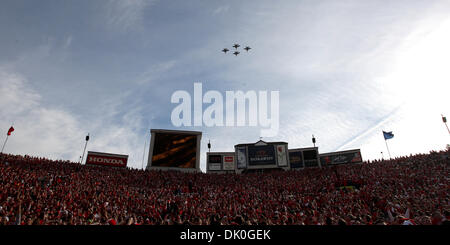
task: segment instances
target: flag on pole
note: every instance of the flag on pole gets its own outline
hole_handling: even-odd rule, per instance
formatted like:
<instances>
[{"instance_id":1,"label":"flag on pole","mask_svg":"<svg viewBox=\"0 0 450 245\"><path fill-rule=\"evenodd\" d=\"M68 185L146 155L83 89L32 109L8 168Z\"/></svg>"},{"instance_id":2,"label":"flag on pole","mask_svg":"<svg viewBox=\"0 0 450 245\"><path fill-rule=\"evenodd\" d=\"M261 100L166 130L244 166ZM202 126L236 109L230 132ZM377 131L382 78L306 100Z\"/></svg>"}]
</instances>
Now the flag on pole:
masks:
<instances>
[{"instance_id":1,"label":"flag on pole","mask_svg":"<svg viewBox=\"0 0 450 245\"><path fill-rule=\"evenodd\" d=\"M15 129L11 126L9 130L8 131L7 135L10 136L11 134L14 130Z\"/></svg>"},{"instance_id":2,"label":"flag on pole","mask_svg":"<svg viewBox=\"0 0 450 245\"><path fill-rule=\"evenodd\" d=\"M388 132L383 131L383 135L385 139L385 140L390 139L394 137L394 133L393 135L392 131Z\"/></svg>"},{"instance_id":3,"label":"flag on pole","mask_svg":"<svg viewBox=\"0 0 450 245\"><path fill-rule=\"evenodd\" d=\"M446 117L444 116L442 116L442 119L445 124L447 121Z\"/></svg>"}]
</instances>

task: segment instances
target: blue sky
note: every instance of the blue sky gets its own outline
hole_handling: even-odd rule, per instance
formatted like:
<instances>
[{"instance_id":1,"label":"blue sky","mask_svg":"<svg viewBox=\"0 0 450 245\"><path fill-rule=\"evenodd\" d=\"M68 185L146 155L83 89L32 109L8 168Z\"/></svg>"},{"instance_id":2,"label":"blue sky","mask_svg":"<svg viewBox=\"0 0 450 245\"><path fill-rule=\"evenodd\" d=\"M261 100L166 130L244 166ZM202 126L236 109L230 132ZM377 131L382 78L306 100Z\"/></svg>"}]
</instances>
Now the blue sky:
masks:
<instances>
[{"instance_id":1,"label":"blue sky","mask_svg":"<svg viewBox=\"0 0 450 245\"><path fill-rule=\"evenodd\" d=\"M170 103L171 94L177 90L193 91L193 82L202 82L204 90L280 91L280 131L276 137L264 139L287 141L291 148L311 146L311 134L316 136L320 152L360 148L365 159L379 158L386 149L381 130L394 131L395 137L388 142L393 156L446 148L450 138L440 118L441 113L450 117L449 101L450 60L450 1L400 1L148 1L144 0L78 1L6 1L0 4L0 126L5 132L13 122L16 129L4 152L77 160L82 153L85 133L91 134L88 150L130 154L130 167L141 167L144 145L149 140L149 128L175 129L170 120L171 112L176 105ZM206 143L210 139L215 151L232 151L235 144L258 141L259 127L193 127L180 129L203 131L201 166L204 170ZM236 56L219 52L236 42L253 47L250 53Z\"/></svg>"}]
</instances>

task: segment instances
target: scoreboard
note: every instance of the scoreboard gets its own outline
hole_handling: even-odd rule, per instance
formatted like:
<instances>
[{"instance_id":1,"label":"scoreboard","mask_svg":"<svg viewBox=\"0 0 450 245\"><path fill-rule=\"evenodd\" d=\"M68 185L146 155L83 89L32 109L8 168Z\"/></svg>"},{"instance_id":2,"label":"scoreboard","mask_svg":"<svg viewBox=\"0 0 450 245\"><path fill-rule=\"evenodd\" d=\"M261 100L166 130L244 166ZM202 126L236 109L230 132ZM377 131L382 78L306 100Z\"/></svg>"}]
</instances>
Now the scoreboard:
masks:
<instances>
[{"instance_id":1,"label":"scoreboard","mask_svg":"<svg viewBox=\"0 0 450 245\"><path fill-rule=\"evenodd\" d=\"M303 168L304 166L303 159L303 155L302 151L298 150L299 151L289 150L289 159L291 167L291 169Z\"/></svg>"},{"instance_id":2,"label":"scoreboard","mask_svg":"<svg viewBox=\"0 0 450 245\"><path fill-rule=\"evenodd\" d=\"M310 147L308 148L303 148L289 149L289 155L290 165L291 169L296 169L312 167L321 167L319 155L317 147Z\"/></svg>"},{"instance_id":3,"label":"scoreboard","mask_svg":"<svg viewBox=\"0 0 450 245\"><path fill-rule=\"evenodd\" d=\"M172 169L190 171L199 171L199 167L201 132L191 131L165 130L151 130L151 139L148 163L147 165L147 169L161 169L163 170Z\"/></svg>"},{"instance_id":4,"label":"scoreboard","mask_svg":"<svg viewBox=\"0 0 450 245\"><path fill-rule=\"evenodd\" d=\"M287 144L286 142L265 142L261 140L255 143L245 144L241 144L235 145L236 167L237 170L252 169L283 168L287 170L289 167L289 160Z\"/></svg>"},{"instance_id":5,"label":"scoreboard","mask_svg":"<svg viewBox=\"0 0 450 245\"><path fill-rule=\"evenodd\" d=\"M317 149L308 149L303 151L304 166L307 167L316 167L320 166L320 163L318 151Z\"/></svg>"},{"instance_id":6,"label":"scoreboard","mask_svg":"<svg viewBox=\"0 0 450 245\"><path fill-rule=\"evenodd\" d=\"M234 172L235 170L235 153L233 152L208 152L207 155L207 172Z\"/></svg>"}]
</instances>

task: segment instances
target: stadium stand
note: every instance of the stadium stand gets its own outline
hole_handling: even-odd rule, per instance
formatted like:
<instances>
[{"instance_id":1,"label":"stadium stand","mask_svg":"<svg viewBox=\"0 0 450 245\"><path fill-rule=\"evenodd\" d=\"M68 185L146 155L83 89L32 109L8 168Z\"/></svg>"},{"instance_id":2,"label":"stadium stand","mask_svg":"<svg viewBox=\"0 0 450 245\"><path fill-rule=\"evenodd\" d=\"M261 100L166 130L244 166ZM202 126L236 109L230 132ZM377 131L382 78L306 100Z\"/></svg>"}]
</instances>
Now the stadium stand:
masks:
<instances>
[{"instance_id":1,"label":"stadium stand","mask_svg":"<svg viewBox=\"0 0 450 245\"><path fill-rule=\"evenodd\" d=\"M172 225L180 224L201 225L397 225L405 224L432 225L449 224L449 150L379 161L369 161L354 165L344 165L295 171L250 172L245 174L211 174L168 171L124 169L82 165L66 161L57 161L36 157L0 154L0 224L5 225Z\"/></svg>"}]
</instances>

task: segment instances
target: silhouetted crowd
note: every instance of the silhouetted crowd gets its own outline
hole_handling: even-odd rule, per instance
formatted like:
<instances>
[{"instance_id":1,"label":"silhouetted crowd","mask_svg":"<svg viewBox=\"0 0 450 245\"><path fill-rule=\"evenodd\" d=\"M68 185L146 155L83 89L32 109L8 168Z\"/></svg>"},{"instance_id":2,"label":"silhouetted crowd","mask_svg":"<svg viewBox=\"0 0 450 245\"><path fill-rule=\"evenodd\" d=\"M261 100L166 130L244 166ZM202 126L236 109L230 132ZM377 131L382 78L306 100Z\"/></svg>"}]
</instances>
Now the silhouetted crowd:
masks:
<instances>
[{"instance_id":1,"label":"silhouetted crowd","mask_svg":"<svg viewBox=\"0 0 450 245\"><path fill-rule=\"evenodd\" d=\"M191 225L432 225L448 224L450 218L449 193L449 151L440 151L387 160L366 162L359 164L266 173L226 174L184 173L173 171L150 171L89 166L66 161L57 161L36 157L0 154L0 224L6 225Z\"/></svg>"}]
</instances>

